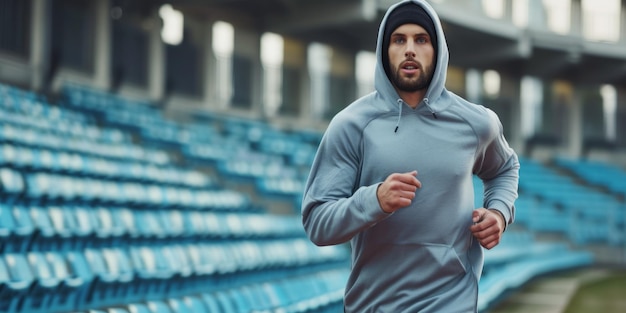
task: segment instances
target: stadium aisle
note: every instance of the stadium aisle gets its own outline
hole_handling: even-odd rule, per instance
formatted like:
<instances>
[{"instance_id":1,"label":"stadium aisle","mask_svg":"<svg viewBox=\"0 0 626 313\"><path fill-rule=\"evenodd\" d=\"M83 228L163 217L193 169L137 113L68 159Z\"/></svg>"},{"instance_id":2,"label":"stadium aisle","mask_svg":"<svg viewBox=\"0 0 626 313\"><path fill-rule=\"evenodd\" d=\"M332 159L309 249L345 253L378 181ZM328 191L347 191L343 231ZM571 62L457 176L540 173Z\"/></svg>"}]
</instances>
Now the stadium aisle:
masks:
<instances>
[{"instance_id":1,"label":"stadium aisle","mask_svg":"<svg viewBox=\"0 0 626 313\"><path fill-rule=\"evenodd\" d=\"M524 287L512 294L504 301L491 310L485 313L564 313L577 290L582 284L598 279L604 278L611 274L610 270L590 268L538 278Z\"/></svg>"}]
</instances>

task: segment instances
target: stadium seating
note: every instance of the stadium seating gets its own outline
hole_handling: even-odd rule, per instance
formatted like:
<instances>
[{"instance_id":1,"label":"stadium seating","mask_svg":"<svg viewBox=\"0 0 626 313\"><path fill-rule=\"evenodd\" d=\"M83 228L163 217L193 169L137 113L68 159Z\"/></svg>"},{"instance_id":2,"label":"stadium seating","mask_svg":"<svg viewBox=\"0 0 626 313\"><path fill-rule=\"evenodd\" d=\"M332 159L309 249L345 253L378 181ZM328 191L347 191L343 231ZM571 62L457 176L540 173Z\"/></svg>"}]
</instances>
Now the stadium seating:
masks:
<instances>
[{"instance_id":1,"label":"stadium seating","mask_svg":"<svg viewBox=\"0 0 626 313\"><path fill-rule=\"evenodd\" d=\"M626 197L626 171L620 167L598 161L582 160L578 160L562 157L557 157L554 161L556 165L568 170L569 170L589 184L600 187L604 187L609 192L619 196Z\"/></svg>"},{"instance_id":2,"label":"stadium seating","mask_svg":"<svg viewBox=\"0 0 626 313\"><path fill-rule=\"evenodd\" d=\"M349 252L344 246L316 247L305 237L298 212L302 189L321 136L320 132L279 130L264 122L205 113L183 123L170 119L154 105L77 85L66 85L58 103L51 103L31 92L0 84L0 312L150 312L341 312L343 289L348 276ZM516 204L516 229L508 230L501 245L485 253L485 266L480 284L479 307L483 311L498 301L503 294L544 273L593 264L593 257L589 252L570 249L564 242L545 243L534 238L536 233L555 232L579 246L596 242L614 244L624 239L623 202L574 181L570 177L534 160L522 158L520 197ZM228 185L251 184L262 198L293 200L294 215L273 215L240 190L228 189ZM482 207L482 183L475 177L475 204Z\"/></svg>"},{"instance_id":3,"label":"stadium seating","mask_svg":"<svg viewBox=\"0 0 626 313\"><path fill-rule=\"evenodd\" d=\"M520 193L535 197L537 206L530 206L531 218L527 226L536 231L541 231L561 233L577 244L599 243L617 245L624 242L624 222L623 215L626 205L614 196L575 181L572 177L559 172L553 168L527 158L522 158L520 173Z\"/></svg>"},{"instance_id":4,"label":"stadium seating","mask_svg":"<svg viewBox=\"0 0 626 313\"><path fill-rule=\"evenodd\" d=\"M518 288L535 277L552 272L587 266L593 264L593 255L587 251L574 251L569 249L564 242L538 242L530 231L509 231L504 237L500 244L485 254L485 265L479 285L480 296L478 305L479 311L483 311L498 301L509 291Z\"/></svg>"}]
</instances>

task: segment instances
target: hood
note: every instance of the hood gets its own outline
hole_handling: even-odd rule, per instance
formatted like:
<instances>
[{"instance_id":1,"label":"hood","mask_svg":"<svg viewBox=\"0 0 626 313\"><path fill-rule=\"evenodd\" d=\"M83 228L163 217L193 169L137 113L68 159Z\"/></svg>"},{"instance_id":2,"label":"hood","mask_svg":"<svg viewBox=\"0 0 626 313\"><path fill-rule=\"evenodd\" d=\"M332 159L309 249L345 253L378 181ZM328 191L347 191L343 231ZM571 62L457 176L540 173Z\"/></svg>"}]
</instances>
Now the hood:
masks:
<instances>
[{"instance_id":1,"label":"hood","mask_svg":"<svg viewBox=\"0 0 626 313\"><path fill-rule=\"evenodd\" d=\"M375 88L382 96L387 101L391 104L395 105L400 98L386 74L383 65L383 54L382 52L383 38L390 13L399 6L408 3L413 3L422 7L430 16L434 24L438 42L436 61L436 65L431 83L425 96L427 99L429 108L433 113L438 112L443 110L445 105L442 101L437 101L445 90L446 75L448 66L449 54L445 37L440 20L436 12L426 1L420 0L406 0L396 3L388 9L381 22L378 33L376 52L376 56L377 60L375 72Z\"/></svg>"}]
</instances>

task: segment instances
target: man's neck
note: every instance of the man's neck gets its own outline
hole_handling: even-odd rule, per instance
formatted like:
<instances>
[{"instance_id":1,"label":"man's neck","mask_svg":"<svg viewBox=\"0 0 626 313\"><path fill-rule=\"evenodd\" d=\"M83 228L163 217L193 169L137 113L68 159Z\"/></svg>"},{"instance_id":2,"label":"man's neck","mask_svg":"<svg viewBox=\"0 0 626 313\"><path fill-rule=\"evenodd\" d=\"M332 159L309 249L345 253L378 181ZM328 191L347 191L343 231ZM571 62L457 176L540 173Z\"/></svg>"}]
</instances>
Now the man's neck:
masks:
<instances>
[{"instance_id":1,"label":"man's neck","mask_svg":"<svg viewBox=\"0 0 626 313\"><path fill-rule=\"evenodd\" d=\"M412 108L415 109L424 98L425 96L426 90L421 90L413 92L408 92L397 90L398 93L401 99L406 103Z\"/></svg>"}]
</instances>

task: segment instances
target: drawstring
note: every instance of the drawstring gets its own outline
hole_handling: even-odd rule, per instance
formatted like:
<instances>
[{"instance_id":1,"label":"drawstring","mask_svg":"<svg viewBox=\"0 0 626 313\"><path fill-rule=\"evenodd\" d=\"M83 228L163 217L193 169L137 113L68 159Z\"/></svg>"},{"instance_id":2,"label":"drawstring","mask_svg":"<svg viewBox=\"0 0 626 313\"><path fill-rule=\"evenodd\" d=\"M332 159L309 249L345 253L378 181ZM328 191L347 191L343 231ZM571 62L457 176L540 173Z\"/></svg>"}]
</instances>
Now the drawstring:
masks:
<instances>
[{"instance_id":1,"label":"drawstring","mask_svg":"<svg viewBox=\"0 0 626 313\"><path fill-rule=\"evenodd\" d=\"M439 119L438 118L435 111L432 108L429 104L429 100L428 98L424 98L423 102L424 102L426 106L429 110L435 119Z\"/></svg>"},{"instance_id":2,"label":"drawstring","mask_svg":"<svg viewBox=\"0 0 626 313\"><path fill-rule=\"evenodd\" d=\"M396 133L399 127L401 117L402 113L402 109L403 101L402 99L398 99L397 101L398 105L398 116L397 123L395 128L394 133Z\"/></svg>"},{"instance_id":3,"label":"drawstring","mask_svg":"<svg viewBox=\"0 0 626 313\"><path fill-rule=\"evenodd\" d=\"M399 128L402 113L402 109L404 101L402 99L398 99L397 101L398 105L398 116L397 123L394 132L395 134ZM436 113L429 104L429 99L424 97L423 101L426 106L429 110L435 119L438 119Z\"/></svg>"}]
</instances>

